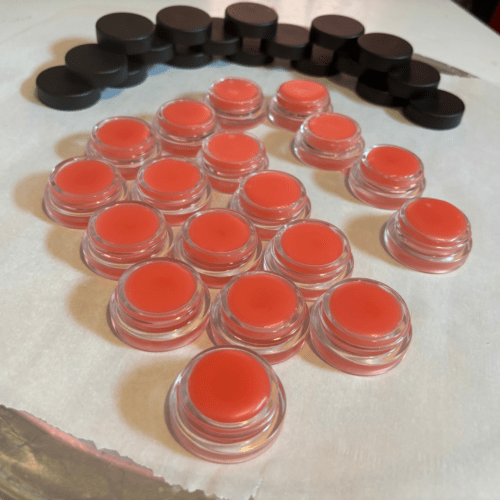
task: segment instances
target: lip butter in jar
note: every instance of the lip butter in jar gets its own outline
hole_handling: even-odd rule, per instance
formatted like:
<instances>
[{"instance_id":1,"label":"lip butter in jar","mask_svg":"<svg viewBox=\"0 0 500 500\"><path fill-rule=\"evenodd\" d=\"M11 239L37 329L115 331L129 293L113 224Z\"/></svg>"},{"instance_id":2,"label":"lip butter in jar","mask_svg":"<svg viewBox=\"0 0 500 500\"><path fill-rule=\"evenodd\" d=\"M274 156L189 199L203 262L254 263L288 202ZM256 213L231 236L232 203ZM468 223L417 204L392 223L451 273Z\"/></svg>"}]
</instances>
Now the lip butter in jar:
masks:
<instances>
[{"instance_id":1,"label":"lip butter in jar","mask_svg":"<svg viewBox=\"0 0 500 500\"><path fill-rule=\"evenodd\" d=\"M342 231L327 222L313 219L294 221L282 227L270 242L266 249L264 256L263 269L280 274L294 282L301 291L305 299L309 301L315 300L337 281L347 278L351 275L353 267L353 258L348 240Z\"/></svg>"},{"instance_id":2,"label":"lip butter in jar","mask_svg":"<svg viewBox=\"0 0 500 500\"><path fill-rule=\"evenodd\" d=\"M160 139L162 150L171 155L187 157L195 157L200 149L203 142L206 138L213 134L217 126L217 120L215 112L210 106L203 102L195 99L177 99L165 103L159 108L152 126Z\"/></svg>"},{"instance_id":3,"label":"lip butter in jar","mask_svg":"<svg viewBox=\"0 0 500 500\"><path fill-rule=\"evenodd\" d=\"M376 145L365 152L360 162L356 163L350 170L347 180L349 188L356 197L362 201L378 208L394 210L399 208L408 200L421 196L425 186L425 181L423 165L419 158L411 152L403 148L391 145Z\"/></svg>"},{"instance_id":4,"label":"lip butter in jar","mask_svg":"<svg viewBox=\"0 0 500 500\"><path fill-rule=\"evenodd\" d=\"M169 258L157 258L141 262L128 269L120 278L110 301L110 316L115 334L126 343L138 349L149 351L165 351L179 348L192 342L204 331L209 320L210 298L208 289L194 269L183 263Z\"/></svg>"},{"instance_id":5,"label":"lip butter in jar","mask_svg":"<svg viewBox=\"0 0 500 500\"><path fill-rule=\"evenodd\" d=\"M320 113L309 117L303 122L294 139L293 148L296 156L304 163L322 169L346 172L361 158L365 144L361 134L361 130L359 126L354 120L347 116L335 113Z\"/></svg>"},{"instance_id":6,"label":"lip butter in jar","mask_svg":"<svg viewBox=\"0 0 500 500\"><path fill-rule=\"evenodd\" d=\"M132 199L149 203L160 210L169 224L174 225L183 224L187 218L198 211L209 208L211 200L211 186L204 171L194 162L182 157L176 157L162 156L143 166L139 171L136 180L131 188L131 195Z\"/></svg>"},{"instance_id":7,"label":"lip butter in jar","mask_svg":"<svg viewBox=\"0 0 500 500\"><path fill-rule=\"evenodd\" d=\"M399 294L386 285L373 280L358 278L352 278L337 283L316 301L311 311L311 337L313 346L325 362L342 371L357 375L375 375L383 373L393 368L402 360L408 349L412 335L411 321L407 305Z\"/></svg>"},{"instance_id":8,"label":"lip butter in jar","mask_svg":"<svg viewBox=\"0 0 500 500\"><path fill-rule=\"evenodd\" d=\"M293 220L309 218L311 206L304 187L300 180L290 174L284 172L268 170L254 173L249 175L242 180L237 190L231 199L229 207L246 215L253 223L261 239L270 240L282 226Z\"/></svg>"},{"instance_id":9,"label":"lip butter in jar","mask_svg":"<svg viewBox=\"0 0 500 500\"><path fill-rule=\"evenodd\" d=\"M292 80L282 84L279 88L276 95L272 100L270 104L268 115L271 122L280 127L296 132L307 117L314 114L333 111L328 90L324 85L310 80Z\"/></svg>"},{"instance_id":10,"label":"lip butter in jar","mask_svg":"<svg viewBox=\"0 0 500 500\"><path fill-rule=\"evenodd\" d=\"M124 116L118 116L105 119L96 124L93 129L89 140L87 144L85 154L89 156L99 156L114 164L126 180L134 179L140 167L146 162L156 157L161 151L161 146L151 126L139 118Z\"/></svg>"},{"instance_id":11,"label":"lip butter in jar","mask_svg":"<svg viewBox=\"0 0 500 500\"><path fill-rule=\"evenodd\" d=\"M466 216L455 206L445 201L431 198L418 198L405 203L398 212L394 213L388 221L384 233L384 243L389 254L403 264L418 271L429 273L446 273L456 270L464 264L470 253L472 246L471 226Z\"/></svg>"},{"instance_id":12,"label":"lip butter in jar","mask_svg":"<svg viewBox=\"0 0 500 500\"><path fill-rule=\"evenodd\" d=\"M168 256L172 248L173 242L173 235L172 230L159 210L145 203L134 201L124 201L100 209L92 215L82 240L82 257L88 267L96 273L106 278L118 280L127 268L138 262L154 257Z\"/></svg>"},{"instance_id":13,"label":"lip butter in jar","mask_svg":"<svg viewBox=\"0 0 500 500\"><path fill-rule=\"evenodd\" d=\"M206 284L213 288L220 288L236 275L243 272L257 269L260 264L262 256L262 244L254 226L248 218L238 212L227 209L212 209L199 212L190 217L183 226L175 241L175 254L176 258L189 264L197 270Z\"/></svg>"},{"instance_id":14,"label":"lip butter in jar","mask_svg":"<svg viewBox=\"0 0 500 500\"><path fill-rule=\"evenodd\" d=\"M298 352L302 346L309 330L309 312L299 289L289 280L273 273L261 271L241 274L232 279L220 292L212 305L209 334L214 342L219 345L231 345L249 348L262 356L270 363L277 363L287 360Z\"/></svg>"},{"instance_id":15,"label":"lip butter in jar","mask_svg":"<svg viewBox=\"0 0 500 500\"><path fill-rule=\"evenodd\" d=\"M205 98L206 102L212 106L216 113L219 125L222 129L233 130L243 130L253 128L263 122L266 116L266 104L262 90L259 85L252 81L247 79L234 77L228 77L217 81L212 84Z\"/></svg>"},{"instance_id":16,"label":"lip butter in jar","mask_svg":"<svg viewBox=\"0 0 500 500\"><path fill-rule=\"evenodd\" d=\"M286 402L284 389L277 375L265 359L248 349L224 346L208 349L194 357L175 380L168 393L165 406L165 418L171 434L185 449L197 456L210 461L222 463L237 463L256 457L269 448L275 441L279 434L286 410Z\"/></svg>"},{"instance_id":17,"label":"lip butter in jar","mask_svg":"<svg viewBox=\"0 0 500 500\"><path fill-rule=\"evenodd\" d=\"M47 215L57 223L70 228L83 229L87 227L91 215L98 209L122 200L127 197L127 186L119 171L109 162L99 157L82 156L68 159L58 164L51 173L45 189L43 203Z\"/></svg>"},{"instance_id":18,"label":"lip butter in jar","mask_svg":"<svg viewBox=\"0 0 500 500\"><path fill-rule=\"evenodd\" d=\"M208 176L213 189L226 193L234 193L238 187L240 181L247 175L253 172L267 169L269 164L265 148L261 140L250 134L242 132L229 132L223 131L215 134L204 141L202 148L198 154L197 161L204 169Z\"/></svg>"}]
</instances>

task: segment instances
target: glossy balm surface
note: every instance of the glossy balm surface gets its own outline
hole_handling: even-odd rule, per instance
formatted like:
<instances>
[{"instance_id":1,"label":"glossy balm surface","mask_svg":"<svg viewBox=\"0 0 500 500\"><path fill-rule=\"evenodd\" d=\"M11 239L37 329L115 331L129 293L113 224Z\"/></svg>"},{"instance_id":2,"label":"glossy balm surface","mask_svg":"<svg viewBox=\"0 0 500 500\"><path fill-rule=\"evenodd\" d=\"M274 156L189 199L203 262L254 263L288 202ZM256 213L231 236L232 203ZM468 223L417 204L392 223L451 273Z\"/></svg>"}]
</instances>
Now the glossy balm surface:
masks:
<instances>
[{"instance_id":1,"label":"glossy balm surface","mask_svg":"<svg viewBox=\"0 0 500 500\"><path fill-rule=\"evenodd\" d=\"M124 288L125 296L132 305L140 310L155 313L171 312L185 305L194 295L196 288L196 282L192 274L183 267L173 262L158 261L138 269L127 280Z\"/></svg>"},{"instance_id":2,"label":"glossy balm surface","mask_svg":"<svg viewBox=\"0 0 500 500\"><path fill-rule=\"evenodd\" d=\"M302 194L301 186L294 178L284 173L276 172L268 172L267 175L254 176L247 181L244 186L244 191L249 200L261 207L277 209L290 206L297 202Z\"/></svg>"},{"instance_id":3,"label":"glossy balm surface","mask_svg":"<svg viewBox=\"0 0 500 500\"><path fill-rule=\"evenodd\" d=\"M214 351L199 361L194 368L189 379L188 387L190 398L197 410L207 417L218 422L231 423L244 421L250 419L260 412L270 397L271 386L267 372L255 358L242 351L221 350L223 351Z\"/></svg>"},{"instance_id":4,"label":"glossy balm surface","mask_svg":"<svg viewBox=\"0 0 500 500\"><path fill-rule=\"evenodd\" d=\"M115 173L107 163L97 160L83 160L69 165L58 172L55 178L55 183L61 190L71 194L82 195L91 195L104 190L110 187L115 179Z\"/></svg>"},{"instance_id":5,"label":"glossy balm surface","mask_svg":"<svg viewBox=\"0 0 500 500\"><path fill-rule=\"evenodd\" d=\"M97 131L97 138L103 143L114 148L133 148L138 146L145 142L148 139L150 132L149 128L145 124L135 120L124 118L120 118L115 120L104 123Z\"/></svg>"}]
</instances>

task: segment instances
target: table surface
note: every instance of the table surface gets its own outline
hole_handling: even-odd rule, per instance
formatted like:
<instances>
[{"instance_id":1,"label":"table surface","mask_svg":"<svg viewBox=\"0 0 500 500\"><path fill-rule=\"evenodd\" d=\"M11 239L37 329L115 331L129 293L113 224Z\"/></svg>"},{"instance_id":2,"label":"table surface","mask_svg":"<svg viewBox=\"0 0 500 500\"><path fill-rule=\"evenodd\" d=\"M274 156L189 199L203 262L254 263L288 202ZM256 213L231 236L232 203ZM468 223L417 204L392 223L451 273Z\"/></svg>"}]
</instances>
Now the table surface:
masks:
<instances>
[{"instance_id":1,"label":"table surface","mask_svg":"<svg viewBox=\"0 0 500 500\"><path fill-rule=\"evenodd\" d=\"M163 102L184 95L201 95L216 78L232 75L253 78L270 97L281 83L301 75L279 67L247 68L219 61L197 71L154 66L147 81L134 89L107 90L97 106L78 112L59 112L42 106L35 97L35 78L46 67L63 64L65 52L73 46L93 41L95 20L114 11L134 11L154 19L157 11L175 1L94 1L91 5L69 0L23 1L2 5L0 68L1 135L0 204L4 214L0 236L1 303L0 404L29 412L75 437L94 441L98 448L112 449L149 468L170 483L235 500L284 498L291 499L331 498L336 499L497 498L500 490L499 385L500 379L498 255L500 204L497 197L500 111L500 36L449 0L268 1L278 11L280 21L308 26L314 17L331 12L361 20L367 32L389 32L409 40L416 53L479 77L465 78L443 75L440 87L458 94L467 105L464 120L456 130L437 132L411 125L398 111L365 103L352 90L353 80L341 75L322 81L328 87L335 110L353 117L360 123L367 146L391 142L416 152L425 163L427 182L426 195L451 201L471 219L474 247L468 262L459 271L441 276L420 274L394 262L379 245L379 230L391 213L361 204L348 194L341 174L318 171L299 163L288 150L292 135L267 123L252 131L264 140L273 168L285 170L301 178L312 201L313 217L330 221L344 230L352 243L355 261L354 275L381 280L396 289L408 302L415 333L407 358L393 372L377 377L355 377L336 371L317 359L307 345L297 357L275 367L288 394L288 411L281 437L268 452L251 462L231 467L207 463L188 455L170 438L163 421L163 404L170 383L194 354L211 345L205 334L192 345L171 353L154 354L136 351L122 344L109 332L105 308L116 283L93 275L81 262L79 254L81 232L61 228L47 219L40 206L49 171L63 159L81 154L92 126L105 117L120 115L150 117ZM189 3L221 17L230 1L207 0Z\"/></svg>"}]
</instances>

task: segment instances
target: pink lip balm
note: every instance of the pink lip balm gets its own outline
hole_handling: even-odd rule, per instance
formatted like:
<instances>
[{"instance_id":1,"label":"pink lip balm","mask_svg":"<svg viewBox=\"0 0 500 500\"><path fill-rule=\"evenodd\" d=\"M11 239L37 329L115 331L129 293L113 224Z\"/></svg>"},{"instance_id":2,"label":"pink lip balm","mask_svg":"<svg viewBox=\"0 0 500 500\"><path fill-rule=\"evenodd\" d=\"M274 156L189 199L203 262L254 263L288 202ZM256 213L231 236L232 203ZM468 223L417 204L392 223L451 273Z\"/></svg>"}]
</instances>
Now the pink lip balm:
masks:
<instances>
[{"instance_id":1,"label":"pink lip balm","mask_svg":"<svg viewBox=\"0 0 500 500\"><path fill-rule=\"evenodd\" d=\"M263 122L266 116L267 107L262 90L259 85L252 81L247 79L234 77L229 77L217 81L212 84L205 98L206 102L213 107L217 115L219 125L222 129L231 130L244 130L256 127Z\"/></svg>"},{"instance_id":2,"label":"pink lip balm","mask_svg":"<svg viewBox=\"0 0 500 500\"><path fill-rule=\"evenodd\" d=\"M270 104L268 115L271 122L280 127L295 132L299 129L304 120L313 114L333 111L328 90L324 85L310 80L292 80L282 84L273 98Z\"/></svg>"},{"instance_id":3,"label":"pink lip balm","mask_svg":"<svg viewBox=\"0 0 500 500\"><path fill-rule=\"evenodd\" d=\"M348 185L352 192L357 198L366 203L382 209L398 209L408 200L421 196L426 184L424 174L423 164L415 154L401 147L389 145L377 145L367 150L360 161L351 168L347 179Z\"/></svg>"},{"instance_id":4,"label":"pink lip balm","mask_svg":"<svg viewBox=\"0 0 500 500\"><path fill-rule=\"evenodd\" d=\"M140 167L158 155L161 149L160 144L153 130L149 124L138 118L123 116L118 116L103 120L94 126L86 148L86 155L102 157L115 165L126 180L135 178Z\"/></svg>"},{"instance_id":5,"label":"pink lip balm","mask_svg":"<svg viewBox=\"0 0 500 500\"><path fill-rule=\"evenodd\" d=\"M194 99L178 99L164 103L159 109L153 123L153 127L160 140L163 151L171 155L187 157L195 157L205 139L215 132L217 125L217 118L213 109L207 104L201 101Z\"/></svg>"},{"instance_id":6,"label":"pink lip balm","mask_svg":"<svg viewBox=\"0 0 500 500\"><path fill-rule=\"evenodd\" d=\"M452 204L445 201L431 198L418 198L406 202L399 211L394 213L388 221L384 233L384 240L387 251L397 260L403 264L418 271L429 273L446 273L454 271L463 265L469 256L472 246L471 226L465 214Z\"/></svg>"},{"instance_id":7,"label":"pink lip balm","mask_svg":"<svg viewBox=\"0 0 500 500\"><path fill-rule=\"evenodd\" d=\"M165 406L165 417L170 431L178 442L188 451L203 459L220 463L237 463L256 457L268 449L276 440L281 429L286 409L285 392L277 375L265 359L248 349L229 346L211 348L202 352L192 359L177 378L170 389Z\"/></svg>"},{"instance_id":8,"label":"pink lip balm","mask_svg":"<svg viewBox=\"0 0 500 500\"><path fill-rule=\"evenodd\" d=\"M322 169L346 172L361 158L364 147L364 143L359 125L350 117L336 113L325 112L311 116L304 121L294 137L293 148L297 157L306 164Z\"/></svg>"}]
</instances>

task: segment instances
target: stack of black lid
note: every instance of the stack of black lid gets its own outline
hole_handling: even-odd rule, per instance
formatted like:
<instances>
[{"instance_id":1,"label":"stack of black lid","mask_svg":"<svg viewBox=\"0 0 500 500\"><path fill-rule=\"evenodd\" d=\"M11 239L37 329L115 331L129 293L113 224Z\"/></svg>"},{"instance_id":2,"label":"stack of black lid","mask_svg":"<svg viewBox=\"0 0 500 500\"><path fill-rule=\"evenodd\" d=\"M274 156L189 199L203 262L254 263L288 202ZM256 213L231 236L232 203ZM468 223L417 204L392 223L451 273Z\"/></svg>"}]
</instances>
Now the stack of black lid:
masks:
<instances>
[{"instance_id":1,"label":"stack of black lid","mask_svg":"<svg viewBox=\"0 0 500 500\"><path fill-rule=\"evenodd\" d=\"M274 10L264 5L250 2L239 2L227 7L224 18L212 18L204 11L195 7L178 5L165 8L156 13L156 26L147 18L133 13L114 13L103 16L96 22L97 44L88 44L75 47L66 54L66 65L50 68L39 74L37 80L38 96L43 103L56 109L75 110L89 107L99 100L102 89L108 87L124 88L136 85L146 80L148 65L162 62L180 68L198 68L210 63L214 56L225 57L234 63L250 66L268 65L276 58L287 59L298 72L313 76L330 76L340 72L357 77L356 93L371 103L387 106L402 106L404 115L415 123L431 129L450 129L459 124L465 108L463 102L453 94L437 89L440 79L439 72L430 65L412 59L413 47L402 38L386 33L364 33L364 26L354 19L339 15L322 15L313 20L310 29L290 24L278 24L278 15Z\"/></svg>"}]
</instances>

